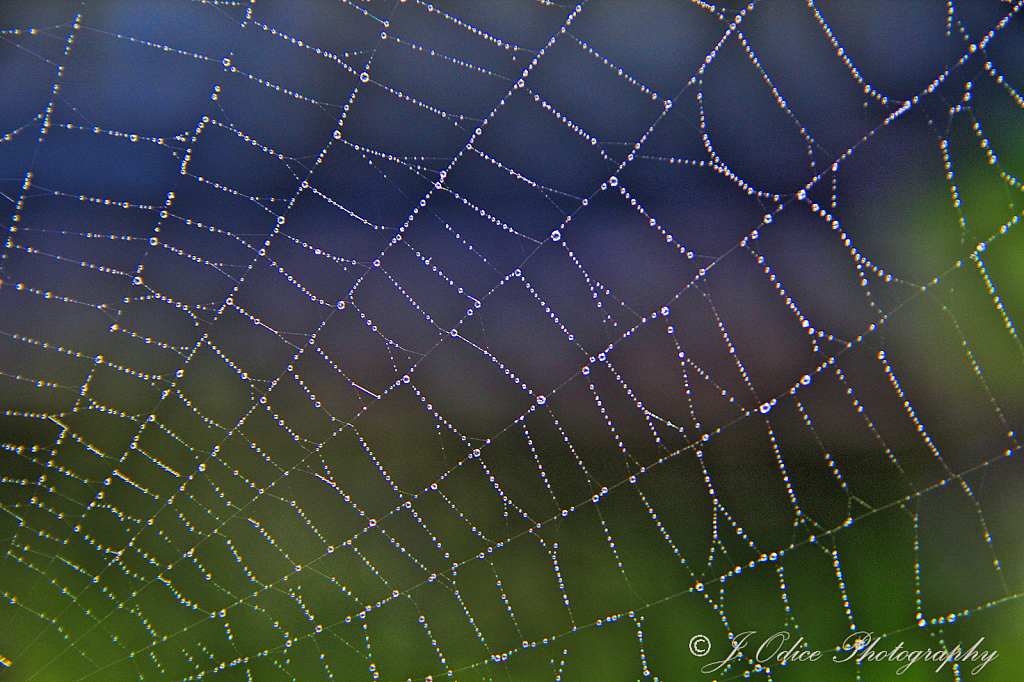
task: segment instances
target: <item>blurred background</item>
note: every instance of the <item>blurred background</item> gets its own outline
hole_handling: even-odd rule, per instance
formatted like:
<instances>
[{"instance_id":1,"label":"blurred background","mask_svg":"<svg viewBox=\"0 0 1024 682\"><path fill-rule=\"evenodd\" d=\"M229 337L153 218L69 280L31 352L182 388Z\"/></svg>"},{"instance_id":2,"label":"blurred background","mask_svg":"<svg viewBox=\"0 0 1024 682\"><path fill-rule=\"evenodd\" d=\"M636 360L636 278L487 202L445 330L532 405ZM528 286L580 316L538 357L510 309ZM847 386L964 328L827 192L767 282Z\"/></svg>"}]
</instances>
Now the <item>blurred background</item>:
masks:
<instances>
[{"instance_id":1,"label":"blurred background","mask_svg":"<svg viewBox=\"0 0 1024 682\"><path fill-rule=\"evenodd\" d=\"M4 1L0 6L0 202L7 232L0 272L0 680L702 680L1007 680L1020 669L1024 548L1020 430L1024 421L1024 244L1019 219L1024 162L1024 31L1017 2L725 2L590 0L580 5L535 0L242 2ZM876 650L997 650L986 666L887 661L833 663L835 649L856 632L882 638ZM755 648L776 632L825 653L818 662L756 661ZM752 630L744 656L724 663L735 637Z\"/></svg>"}]
</instances>

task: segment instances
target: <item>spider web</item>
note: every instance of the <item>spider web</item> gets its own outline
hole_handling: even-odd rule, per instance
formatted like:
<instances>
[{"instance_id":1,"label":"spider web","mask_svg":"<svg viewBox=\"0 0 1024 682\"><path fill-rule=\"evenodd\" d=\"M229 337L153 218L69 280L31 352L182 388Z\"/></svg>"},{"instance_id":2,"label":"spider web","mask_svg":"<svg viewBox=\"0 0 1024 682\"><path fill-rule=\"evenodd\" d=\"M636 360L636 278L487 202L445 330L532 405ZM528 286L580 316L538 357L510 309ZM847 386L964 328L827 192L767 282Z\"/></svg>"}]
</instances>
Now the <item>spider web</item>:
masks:
<instances>
[{"instance_id":1,"label":"spider web","mask_svg":"<svg viewBox=\"0 0 1024 682\"><path fill-rule=\"evenodd\" d=\"M0 8L1 190L9 231L0 262L0 469L0 680L350 680L893 679L896 662L790 663L739 658L706 675L700 666L724 658L737 634L787 632L826 652L860 631L912 650L971 645L1000 652L978 679L1008 679L1017 667L1022 576L1019 443L1024 377L1019 329L1024 293L1020 197L1024 158L1021 3L799 3L347 1L304 3L206 2L6 2ZM976 664L916 663L906 677L966 679ZM713 655L696 656L687 643L704 634Z\"/></svg>"}]
</instances>

